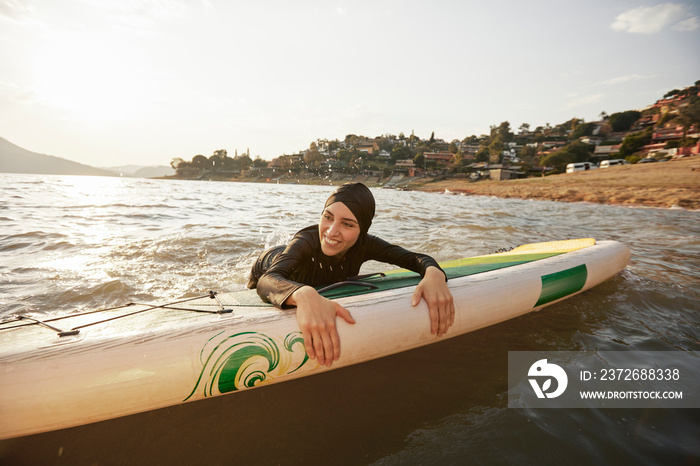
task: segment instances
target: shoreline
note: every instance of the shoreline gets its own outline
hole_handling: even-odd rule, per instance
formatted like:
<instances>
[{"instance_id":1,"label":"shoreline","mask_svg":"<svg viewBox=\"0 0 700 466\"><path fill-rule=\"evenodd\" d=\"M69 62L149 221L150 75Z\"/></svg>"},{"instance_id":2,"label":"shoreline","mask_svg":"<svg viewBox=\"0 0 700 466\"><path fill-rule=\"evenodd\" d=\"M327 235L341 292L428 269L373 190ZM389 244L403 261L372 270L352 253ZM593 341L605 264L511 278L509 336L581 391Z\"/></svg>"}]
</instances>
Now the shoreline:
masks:
<instances>
[{"instance_id":1,"label":"shoreline","mask_svg":"<svg viewBox=\"0 0 700 466\"><path fill-rule=\"evenodd\" d=\"M613 205L700 210L700 155L671 161L617 166L580 172L502 181L482 181L472 182L465 178L448 178L440 180L420 179L399 182L401 189L437 193L491 196L502 198L511 198L568 202L584 202ZM339 185L350 180L351 176L334 180L318 177L306 177L291 181L297 184L320 185ZM218 181L273 183L290 183L284 180L257 181L253 179L227 178ZM380 183L370 181L367 177L354 177L353 181L365 182L369 187L382 187ZM167 177L164 179L182 179L175 177Z\"/></svg>"},{"instance_id":2,"label":"shoreline","mask_svg":"<svg viewBox=\"0 0 700 466\"><path fill-rule=\"evenodd\" d=\"M416 189L429 192L444 192L469 195L482 195L509 198L548 200L563 202L586 202L602 204L668 208L681 208L691 210L700 210L700 157L696 156L673 161L618 166L568 174L551 175L546 177L501 181L487 181L472 183L465 180L447 180L424 184Z\"/></svg>"}]
</instances>

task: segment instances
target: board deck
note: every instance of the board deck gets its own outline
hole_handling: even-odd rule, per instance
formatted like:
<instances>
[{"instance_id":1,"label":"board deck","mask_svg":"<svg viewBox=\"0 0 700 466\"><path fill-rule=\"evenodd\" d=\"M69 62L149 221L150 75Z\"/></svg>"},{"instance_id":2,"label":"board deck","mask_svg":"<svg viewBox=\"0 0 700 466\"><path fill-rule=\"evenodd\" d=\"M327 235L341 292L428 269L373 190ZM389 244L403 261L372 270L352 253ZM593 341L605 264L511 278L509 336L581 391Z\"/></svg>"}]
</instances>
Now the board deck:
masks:
<instances>
[{"instance_id":1,"label":"board deck","mask_svg":"<svg viewBox=\"0 0 700 466\"><path fill-rule=\"evenodd\" d=\"M447 275L448 280L505 268L540 260L581 249L595 245L595 239L591 238L546 242L523 245L506 252L497 253L453 260L439 263ZM323 293L326 297L333 299L350 296L360 295L380 291L418 285L421 279L418 274L404 269L397 269L385 272L386 276L381 278L373 277L358 281L373 285L377 288L364 288L350 285Z\"/></svg>"},{"instance_id":2,"label":"board deck","mask_svg":"<svg viewBox=\"0 0 700 466\"><path fill-rule=\"evenodd\" d=\"M253 289L209 296L187 298L169 303L142 303L88 313L78 313L46 320L53 330L27 320L0 323L0 439L68 427L155 409L305 376L330 370L307 357L293 310L280 310L261 302ZM531 312L595 286L622 270L629 259L629 251L622 243L589 239L528 245L503 253L442 262L456 306L455 323L443 338L456 336ZM331 290L335 299L351 312L357 324L337 322L343 351L333 370L426 345L442 339L430 334L430 322L425 302L413 307L409 302L419 275L408 271L391 270L383 277L364 280L378 287L370 291L356 286Z\"/></svg>"}]
</instances>

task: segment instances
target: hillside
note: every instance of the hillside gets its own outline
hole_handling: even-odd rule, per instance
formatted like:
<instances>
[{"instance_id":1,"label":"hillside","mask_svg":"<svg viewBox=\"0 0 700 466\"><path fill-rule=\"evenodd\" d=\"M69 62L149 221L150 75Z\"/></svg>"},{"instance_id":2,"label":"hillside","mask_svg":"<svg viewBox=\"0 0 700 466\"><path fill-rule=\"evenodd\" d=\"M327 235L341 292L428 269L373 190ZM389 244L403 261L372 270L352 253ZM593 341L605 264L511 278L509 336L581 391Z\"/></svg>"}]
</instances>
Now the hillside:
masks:
<instances>
[{"instance_id":1,"label":"hillside","mask_svg":"<svg viewBox=\"0 0 700 466\"><path fill-rule=\"evenodd\" d=\"M82 164L58 157L32 152L22 148L10 142L3 138L0 138L0 172L7 173L55 174L72 175L115 176L115 173Z\"/></svg>"}]
</instances>

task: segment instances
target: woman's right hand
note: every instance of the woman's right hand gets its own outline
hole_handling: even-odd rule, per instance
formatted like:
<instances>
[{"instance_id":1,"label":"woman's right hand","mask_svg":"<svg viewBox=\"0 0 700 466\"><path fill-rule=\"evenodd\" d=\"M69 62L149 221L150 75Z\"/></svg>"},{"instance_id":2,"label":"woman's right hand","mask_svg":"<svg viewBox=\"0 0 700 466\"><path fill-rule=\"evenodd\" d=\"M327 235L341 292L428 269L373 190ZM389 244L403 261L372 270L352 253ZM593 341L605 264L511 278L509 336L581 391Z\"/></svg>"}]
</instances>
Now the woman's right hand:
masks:
<instances>
[{"instance_id":1,"label":"woman's right hand","mask_svg":"<svg viewBox=\"0 0 700 466\"><path fill-rule=\"evenodd\" d=\"M303 337L307 355L312 359L317 359L318 363L330 367L333 361L339 360L340 352L340 342L336 326L336 316L343 318L347 323L354 324L355 322L349 311L337 303L322 296L313 288L309 286L303 286L295 291L287 300L285 304L297 307L297 321Z\"/></svg>"}]
</instances>

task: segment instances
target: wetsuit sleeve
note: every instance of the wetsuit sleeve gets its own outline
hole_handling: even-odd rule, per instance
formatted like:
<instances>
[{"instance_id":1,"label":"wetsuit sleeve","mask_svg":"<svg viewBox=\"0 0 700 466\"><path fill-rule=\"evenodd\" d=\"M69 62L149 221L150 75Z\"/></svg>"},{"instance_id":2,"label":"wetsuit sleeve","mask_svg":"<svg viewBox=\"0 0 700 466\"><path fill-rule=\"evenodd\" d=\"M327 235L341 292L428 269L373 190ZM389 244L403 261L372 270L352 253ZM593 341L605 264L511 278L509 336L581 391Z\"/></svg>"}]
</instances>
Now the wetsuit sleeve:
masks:
<instances>
[{"instance_id":1,"label":"wetsuit sleeve","mask_svg":"<svg viewBox=\"0 0 700 466\"><path fill-rule=\"evenodd\" d=\"M416 253L396 245L391 244L384 240L374 236L368 235L367 239L366 260L374 260L392 264L418 273L423 277L428 267L433 266L445 273L439 265L436 260L426 254Z\"/></svg>"},{"instance_id":2,"label":"wetsuit sleeve","mask_svg":"<svg viewBox=\"0 0 700 466\"><path fill-rule=\"evenodd\" d=\"M257 293L263 301L268 302L281 309L289 307L284 305L285 301L298 289L305 285L297 282L290 279L295 270L301 267L305 259L308 259L312 253L310 246L304 238L295 237L289 244L283 252L278 255L269 268L260 278L257 284Z\"/></svg>"}]
</instances>

